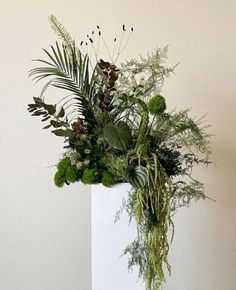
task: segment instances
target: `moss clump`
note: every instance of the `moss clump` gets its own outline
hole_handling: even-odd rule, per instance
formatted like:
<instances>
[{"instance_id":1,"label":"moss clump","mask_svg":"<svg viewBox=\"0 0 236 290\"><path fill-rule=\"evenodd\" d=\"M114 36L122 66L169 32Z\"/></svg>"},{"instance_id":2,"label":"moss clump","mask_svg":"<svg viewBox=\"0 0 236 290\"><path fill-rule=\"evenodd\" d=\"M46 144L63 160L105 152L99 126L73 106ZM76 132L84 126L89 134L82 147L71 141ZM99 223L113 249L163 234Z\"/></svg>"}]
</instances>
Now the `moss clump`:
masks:
<instances>
[{"instance_id":1,"label":"moss clump","mask_svg":"<svg viewBox=\"0 0 236 290\"><path fill-rule=\"evenodd\" d=\"M100 181L99 174L96 169L92 169L86 168L83 173L82 178L81 176L81 181L85 184L90 184L99 183Z\"/></svg>"},{"instance_id":2,"label":"moss clump","mask_svg":"<svg viewBox=\"0 0 236 290\"><path fill-rule=\"evenodd\" d=\"M57 168L57 172L55 173L54 180L55 185L59 187L63 187L64 183L73 183L77 180L78 180L81 175L81 173L79 176L78 168L77 170L76 166L71 164L71 161L69 157L65 157L58 163Z\"/></svg>"},{"instance_id":3,"label":"moss clump","mask_svg":"<svg viewBox=\"0 0 236 290\"><path fill-rule=\"evenodd\" d=\"M104 168L102 167L107 167L107 165L109 162L109 157L107 156L102 156L98 161L98 163L99 167Z\"/></svg>"},{"instance_id":4,"label":"moss clump","mask_svg":"<svg viewBox=\"0 0 236 290\"><path fill-rule=\"evenodd\" d=\"M65 177L63 173L61 171L57 171L54 176L54 182L57 187L63 187L64 183L65 183Z\"/></svg>"},{"instance_id":5,"label":"moss clump","mask_svg":"<svg viewBox=\"0 0 236 290\"><path fill-rule=\"evenodd\" d=\"M156 95L149 100L148 104L148 108L149 112L153 115L159 115L163 113L166 109L166 104L165 99L164 97L160 95Z\"/></svg>"},{"instance_id":6,"label":"moss clump","mask_svg":"<svg viewBox=\"0 0 236 290\"><path fill-rule=\"evenodd\" d=\"M76 166L72 165L73 166L68 166L66 169L65 177L67 182L69 182L74 183L77 179L77 170Z\"/></svg>"},{"instance_id":7,"label":"moss clump","mask_svg":"<svg viewBox=\"0 0 236 290\"><path fill-rule=\"evenodd\" d=\"M61 159L57 166L58 171L65 172L68 166L71 166L71 161L69 157L63 157L65 158Z\"/></svg>"},{"instance_id":8,"label":"moss clump","mask_svg":"<svg viewBox=\"0 0 236 290\"><path fill-rule=\"evenodd\" d=\"M115 177L108 171L104 171L102 177L101 181L103 185L109 187L115 184L116 182Z\"/></svg>"}]
</instances>

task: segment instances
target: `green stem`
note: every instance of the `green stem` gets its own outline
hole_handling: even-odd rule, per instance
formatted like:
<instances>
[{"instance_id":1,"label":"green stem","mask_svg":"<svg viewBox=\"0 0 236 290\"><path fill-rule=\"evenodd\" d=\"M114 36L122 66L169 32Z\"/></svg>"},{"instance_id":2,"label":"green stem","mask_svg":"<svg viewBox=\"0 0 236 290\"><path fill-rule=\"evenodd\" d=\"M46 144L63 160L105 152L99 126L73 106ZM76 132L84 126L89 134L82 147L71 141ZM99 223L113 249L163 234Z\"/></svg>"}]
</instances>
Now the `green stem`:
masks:
<instances>
[{"instance_id":1,"label":"green stem","mask_svg":"<svg viewBox=\"0 0 236 290\"><path fill-rule=\"evenodd\" d=\"M139 99L137 99L135 100L135 104L136 104L140 107L141 111L141 119L139 128L138 132L138 136L134 151L137 152L137 151L139 147L143 142L144 138L147 133L147 131L149 120L148 111L147 106L145 102Z\"/></svg>"}]
</instances>

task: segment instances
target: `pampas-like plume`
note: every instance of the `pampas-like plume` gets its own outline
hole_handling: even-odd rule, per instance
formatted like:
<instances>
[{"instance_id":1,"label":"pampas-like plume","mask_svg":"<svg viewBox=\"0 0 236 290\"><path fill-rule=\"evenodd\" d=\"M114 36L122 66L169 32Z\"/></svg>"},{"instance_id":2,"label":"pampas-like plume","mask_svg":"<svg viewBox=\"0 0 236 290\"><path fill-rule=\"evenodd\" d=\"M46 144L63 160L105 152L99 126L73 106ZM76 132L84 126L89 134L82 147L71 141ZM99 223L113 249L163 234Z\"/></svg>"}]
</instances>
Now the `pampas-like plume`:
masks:
<instances>
[{"instance_id":1,"label":"pampas-like plume","mask_svg":"<svg viewBox=\"0 0 236 290\"><path fill-rule=\"evenodd\" d=\"M69 47L73 46L74 41L63 25L61 23L54 15L50 15L49 18L50 23L52 28L54 31L64 43L67 47Z\"/></svg>"}]
</instances>

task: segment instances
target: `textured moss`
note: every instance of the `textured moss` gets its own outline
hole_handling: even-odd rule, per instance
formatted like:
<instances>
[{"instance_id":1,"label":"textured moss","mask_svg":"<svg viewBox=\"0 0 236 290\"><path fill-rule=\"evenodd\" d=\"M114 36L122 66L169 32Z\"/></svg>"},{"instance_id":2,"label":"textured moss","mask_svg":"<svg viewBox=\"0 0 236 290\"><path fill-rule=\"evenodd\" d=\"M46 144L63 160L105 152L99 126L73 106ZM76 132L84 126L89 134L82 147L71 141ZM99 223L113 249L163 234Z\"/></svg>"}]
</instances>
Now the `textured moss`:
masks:
<instances>
[{"instance_id":1,"label":"textured moss","mask_svg":"<svg viewBox=\"0 0 236 290\"><path fill-rule=\"evenodd\" d=\"M76 166L68 166L66 169L65 177L67 182L71 182L72 183L76 181L77 179L77 171Z\"/></svg>"},{"instance_id":2,"label":"textured moss","mask_svg":"<svg viewBox=\"0 0 236 290\"><path fill-rule=\"evenodd\" d=\"M54 179L55 184L59 187L61 187L63 186L65 182L70 183L71 183L75 182L78 178L78 174L76 166L71 164L71 161L69 157L66 157L61 160L60 161L57 166L58 171L56 173Z\"/></svg>"},{"instance_id":3,"label":"textured moss","mask_svg":"<svg viewBox=\"0 0 236 290\"><path fill-rule=\"evenodd\" d=\"M68 166L71 166L71 161L69 157L63 157L65 158L61 159L57 166L58 171L63 172L65 173Z\"/></svg>"},{"instance_id":4,"label":"textured moss","mask_svg":"<svg viewBox=\"0 0 236 290\"><path fill-rule=\"evenodd\" d=\"M63 187L64 183L65 183L65 177L63 173L61 171L57 171L54 176L54 182L57 187Z\"/></svg>"},{"instance_id":5,"label":"textured moss","mask_svg":"<svg viewBox=\"0 0 236 290\"><path fill-rule=\"evenodd\" d=\"M92 169L86 168L83 173L82 178L81 176L81 181L85 184L92 184L100 182L99 174L98 173L96 169Z\"/></svg>"},{"instance_id":6,"label":"textured moss","mask_svg":"<svg viewBox=\"0 0 236 290\"><path fill-rule=\"evenodd\" d=\"M156 95L149 100L148 104L148 108L149 112L153 115L158 115L163 113L166 109L166 104L165 99L164 97L160 95Z\"/></svg>"},{"instance_id":7,"label":"textured moss","mask_svg":"<svg viewBox=\"0 0 236 290\"><path fill-rule=\"evenodd\" d=\"M105 156L102 156L98 162L99 167L106 167L109 161L109 157Z\"/></svg>"},{"instance_id":8,"label":"textured moss","mask_svg":"<svg viewBox=\"0 0 236 290\"><path fill-rule=\"evenodd\" d=\"M113 185L117 182L116 181L113 175L108 171L104 171L102 176L102 180L101 181L103 185L108 187Z\"/></svg>"}]
</instances>

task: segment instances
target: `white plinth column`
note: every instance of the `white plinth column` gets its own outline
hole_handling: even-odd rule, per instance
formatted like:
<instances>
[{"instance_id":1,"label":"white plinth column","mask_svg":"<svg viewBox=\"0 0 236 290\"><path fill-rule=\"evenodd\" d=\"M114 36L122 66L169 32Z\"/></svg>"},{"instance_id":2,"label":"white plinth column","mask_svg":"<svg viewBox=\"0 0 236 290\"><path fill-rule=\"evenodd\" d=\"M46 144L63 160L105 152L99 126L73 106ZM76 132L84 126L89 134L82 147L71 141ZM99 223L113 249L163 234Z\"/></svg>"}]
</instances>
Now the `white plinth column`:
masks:
<instances>
[{"instance_id":1,"label":"white plinth column","mask_svg":"<svg viewBox=\"0 0 236 290\"><path fill-rule=\"evenodd\" d=\"M136 230L133 224L129 225L128 215L124 211L119 222L114 223L115 214L122 204L122 199L127 197L127 194L130 189L130 184L122 184L109 188L100 185L93 185L91 190L92 214L92 290L144 290L145 286L136 280L138 276L136 271L132 272L128 272L127 262L129 257L125 256L120 257L125 247L135 239L136 235Z\"/></svg>"}]
</instances>

